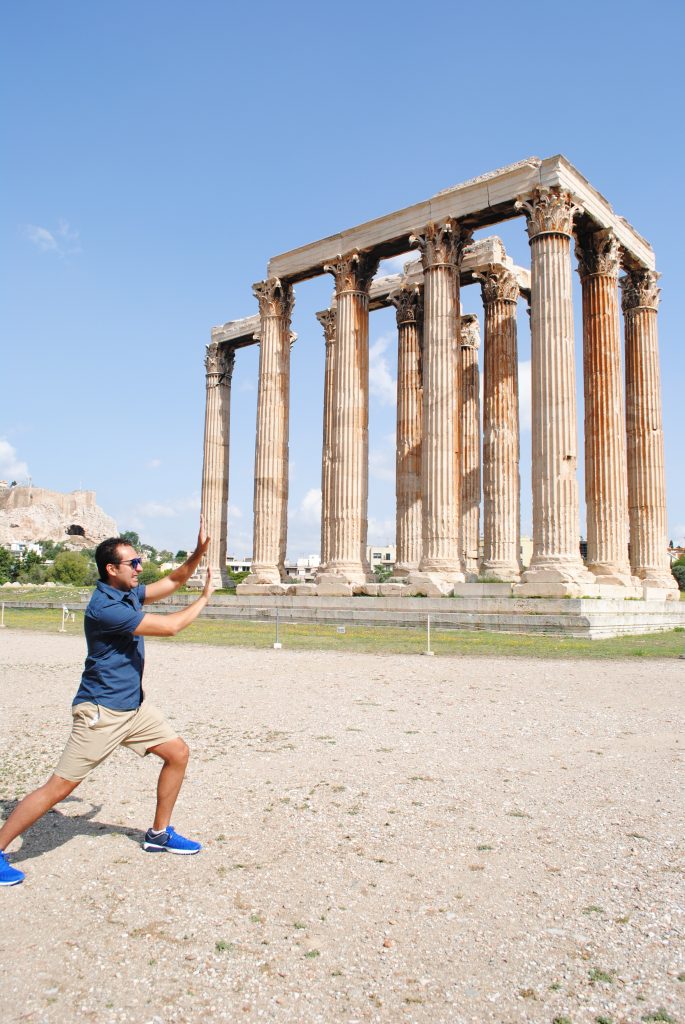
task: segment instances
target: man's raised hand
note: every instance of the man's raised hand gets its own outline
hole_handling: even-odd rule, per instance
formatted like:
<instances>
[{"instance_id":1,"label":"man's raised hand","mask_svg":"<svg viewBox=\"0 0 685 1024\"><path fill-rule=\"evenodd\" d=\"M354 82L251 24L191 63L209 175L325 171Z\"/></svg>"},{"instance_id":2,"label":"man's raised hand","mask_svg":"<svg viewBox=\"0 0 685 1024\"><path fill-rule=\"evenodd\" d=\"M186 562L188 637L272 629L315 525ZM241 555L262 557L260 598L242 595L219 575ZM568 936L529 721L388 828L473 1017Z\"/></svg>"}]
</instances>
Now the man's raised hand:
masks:
<instances>
[{"instance_id":1,"label":"man's raised hand","mask_svg":"<svg viewBox=\"0 0 685 1024\"><path fill-rule=\"evenodd\" d=\"M216 588L215 588L212 577L211 567L207 567L206 577L205 584L203 590L203 594L208 600Z\"/></svg>"},{"instance_id":2,"label":"man's raised hand","mask_svg":"<svg viewBox=\"0 0 685 1024\"><path fill-rule=\"evenodd\" d=\"M200 521L198 537L196 549L196 553L201 556L205 554L209 546L210 538L207 536L204 517L201 513L200 517Z\"/></svg>"}]
</instances>

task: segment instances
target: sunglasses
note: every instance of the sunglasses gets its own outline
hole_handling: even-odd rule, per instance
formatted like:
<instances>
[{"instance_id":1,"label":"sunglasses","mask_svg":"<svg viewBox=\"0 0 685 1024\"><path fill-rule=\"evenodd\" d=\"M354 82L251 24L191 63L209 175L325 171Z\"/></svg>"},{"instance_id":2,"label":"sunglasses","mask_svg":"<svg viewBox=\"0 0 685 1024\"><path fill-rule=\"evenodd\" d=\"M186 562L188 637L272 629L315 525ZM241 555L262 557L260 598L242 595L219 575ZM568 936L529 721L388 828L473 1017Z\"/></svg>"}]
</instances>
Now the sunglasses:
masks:
<instances>
[{"instance_id":1,"label":"sunglasses","mask_svg":"<svg viewBox=\"0 0 685 1024\"><path fill-rule=\"evenodd\" d=\"M135 570L141 567L143 563L143 559L140 557L135 557L128 560L122 560L117 563L120 565L124 564L126 565L130 565L133 570Z\"/></svg>"}]
</instances>

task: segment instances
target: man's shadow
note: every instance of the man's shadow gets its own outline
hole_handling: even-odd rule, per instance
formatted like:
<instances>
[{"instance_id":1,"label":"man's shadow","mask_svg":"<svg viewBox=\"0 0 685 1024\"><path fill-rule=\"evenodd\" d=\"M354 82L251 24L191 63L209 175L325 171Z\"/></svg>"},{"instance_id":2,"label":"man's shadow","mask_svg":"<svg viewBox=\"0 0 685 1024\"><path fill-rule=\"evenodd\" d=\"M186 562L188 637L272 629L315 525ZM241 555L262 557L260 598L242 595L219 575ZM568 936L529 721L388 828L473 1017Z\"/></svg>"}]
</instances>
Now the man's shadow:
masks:
<instances>
[{"instance_id":1,"label":"man's shadow","mask_svg":"<svg viewBox=\"0 0 685 1024\"><path fill-rule=\"evenodd\" d=\"M77 816L65 815L55 808L49 811L23 834L21 849L11 853L13 863L24 861L55 849L79 835L91 837L103 836L107 834L123 835L138 845L142 844L145 833L140 829L106 823L94 819L103 805L91 805L91 809ZM6 819L19 802L18 800L0 800L0 816ZM77 797L70 796L60 803L87 803Z\"/></svg>"}]
</instances>

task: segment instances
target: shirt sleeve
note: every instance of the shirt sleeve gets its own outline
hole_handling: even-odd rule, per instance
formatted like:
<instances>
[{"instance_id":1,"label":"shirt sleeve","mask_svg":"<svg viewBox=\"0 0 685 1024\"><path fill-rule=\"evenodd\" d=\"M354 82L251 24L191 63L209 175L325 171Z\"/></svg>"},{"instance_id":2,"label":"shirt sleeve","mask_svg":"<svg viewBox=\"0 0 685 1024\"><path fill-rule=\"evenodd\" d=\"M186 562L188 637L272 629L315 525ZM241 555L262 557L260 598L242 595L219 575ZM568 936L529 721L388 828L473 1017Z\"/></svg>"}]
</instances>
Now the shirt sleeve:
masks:
<instances>
[{"instance_id":1,"label":"shirt sleeve","mask_svg":"<svg viewBox=\"0 0 685 1024\"><path fill-rule=\"evenodd\" d=\"M103 634L114 635L121 633L133 633L143 619L145 614L142 610L133 608L127 601L115 601L100 610L98 617L98 625Z\"/></svg>"}]
</instances>

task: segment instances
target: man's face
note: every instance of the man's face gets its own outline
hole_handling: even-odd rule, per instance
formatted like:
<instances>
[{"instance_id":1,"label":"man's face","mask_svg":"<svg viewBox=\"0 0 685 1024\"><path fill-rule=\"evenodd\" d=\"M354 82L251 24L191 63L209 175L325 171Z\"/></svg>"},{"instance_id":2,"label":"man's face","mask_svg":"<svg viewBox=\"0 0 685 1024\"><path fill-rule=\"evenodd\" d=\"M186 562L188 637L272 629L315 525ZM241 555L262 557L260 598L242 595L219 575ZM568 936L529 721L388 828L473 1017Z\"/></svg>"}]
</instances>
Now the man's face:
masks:
<instances>
[{"instance_id":1,"label":"man's face","mask_svg":"<svg viewBox=\"0 0 685 1024\"><path fill-rule=\"evenodd\" d=\"M131 545L121 545L115 550L118 564L110 563L107 567L109 585L123 591L129 591L138 585L138 577L143 565L132 566L130 562L140 557Z\"/></svg>"}]
</instances>

